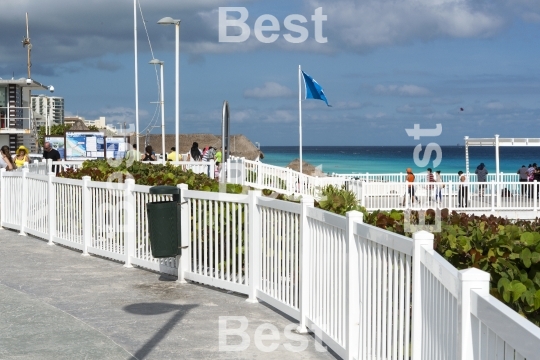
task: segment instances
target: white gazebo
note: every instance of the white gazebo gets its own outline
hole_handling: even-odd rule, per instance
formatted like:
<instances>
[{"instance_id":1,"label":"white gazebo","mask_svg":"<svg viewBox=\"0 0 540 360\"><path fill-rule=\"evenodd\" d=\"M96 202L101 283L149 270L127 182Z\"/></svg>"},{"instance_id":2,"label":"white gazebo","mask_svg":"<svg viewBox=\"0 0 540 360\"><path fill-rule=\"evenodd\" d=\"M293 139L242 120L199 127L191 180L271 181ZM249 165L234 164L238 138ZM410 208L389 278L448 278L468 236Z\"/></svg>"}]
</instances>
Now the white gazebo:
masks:
<instances>
[{"instance_id":1,"label":"white gazebo","mask_svg":"<svg viewBox=\"0 0 540 360\"><path fill-rule=\"evenodd\" d=\"M499 138L499 135L495 135L495 138L481 138L471 139L467 136L465 136L465 146L466 168L467 174L469 174L469 157L468 146L490 146L495 147L496 173L496 177L497 181L500 181L499 170L499 147L504 146L532 147L536 147L540 146L540 138Z\"/></svg>"}]
</instances>

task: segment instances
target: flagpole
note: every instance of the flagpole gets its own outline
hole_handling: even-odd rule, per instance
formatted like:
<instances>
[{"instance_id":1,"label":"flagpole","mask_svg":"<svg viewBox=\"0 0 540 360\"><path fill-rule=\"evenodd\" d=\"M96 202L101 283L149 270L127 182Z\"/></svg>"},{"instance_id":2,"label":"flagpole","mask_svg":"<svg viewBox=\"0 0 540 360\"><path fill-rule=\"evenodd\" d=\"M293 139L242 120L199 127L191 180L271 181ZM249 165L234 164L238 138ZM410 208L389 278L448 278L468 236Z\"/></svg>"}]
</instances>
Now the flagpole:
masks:
<instances>
[{"instance_id":1,"label":"flagpole","mask_svg":"<svg viewBox=\"0 0 540 360\"><path fill-rule=\"evenodd\" d=\"M299 65L298 75L299 101L299 159L300 161L299 170L302 175L302 115L301 96L301 92L302 94L301 87L301 66Z\"/></svg>"},{"instance_id":2,"label":"flagpole","mask_svg":"<svg viewBox=\"0 0 540 360\"><path fill-rule=\"evenodd\" d=\"M136 138L135 143L137 146L137 151L141 151L141 148L139 146L139 120L138 87L138 68L137 45L137 0L134 0L133 7L134 5L134 60L135 82L135 128L136 126L135 133Z\"/></svg>"}]
</instances>

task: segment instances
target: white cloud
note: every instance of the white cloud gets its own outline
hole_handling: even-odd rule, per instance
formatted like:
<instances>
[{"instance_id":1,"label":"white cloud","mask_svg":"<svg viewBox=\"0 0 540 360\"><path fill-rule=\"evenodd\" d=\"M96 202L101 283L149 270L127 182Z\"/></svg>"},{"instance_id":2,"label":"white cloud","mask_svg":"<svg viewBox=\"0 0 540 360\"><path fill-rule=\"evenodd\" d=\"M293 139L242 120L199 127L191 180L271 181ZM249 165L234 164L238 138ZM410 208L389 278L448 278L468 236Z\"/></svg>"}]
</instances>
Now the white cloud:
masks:
<instances>
[{"instance_id":1,"label":"white cloud","mask_svg":"<svg viewBox=\"0 0 540 360\"><path fill-rule=\"evenodd\" d=\"M264 86L246 90L244 93L244 97L249 98L268 98L289 97L293 95L292 90L285 86L279 84L275 82L265 82Z\"/></svg>"},{"instance_id":2,"label":"white cloud","mask_svg":"<svg viewBox=\"0 0 540 360\"><path fill-rule=\"evenodd\" d=\"M510 17L504 10L509 5L503 4L480 3L472 0L364 0L360 1L348 0L307 0L307 8L323 7L323 11L328 17L326 28L329 43L333 42L340 42L351 50L361 52L374 47L404 43L418 39L427 40L445 37L467 38L489 36L499 31Z\"/></svg>"},{"instance_id":3,"label":"white cloud","mask_svg":"<svg viewBox=\"0 0 540 360\"><path fill-rule=\"evenodd\" d=\"M400 86L396 85L389 85L385 86L379 84L374 87L374 91L376 94L385 95L413 96L426 96L430 95L430 91L428 89L415 85L404 85Z\"/></svg>"}]
</instances>

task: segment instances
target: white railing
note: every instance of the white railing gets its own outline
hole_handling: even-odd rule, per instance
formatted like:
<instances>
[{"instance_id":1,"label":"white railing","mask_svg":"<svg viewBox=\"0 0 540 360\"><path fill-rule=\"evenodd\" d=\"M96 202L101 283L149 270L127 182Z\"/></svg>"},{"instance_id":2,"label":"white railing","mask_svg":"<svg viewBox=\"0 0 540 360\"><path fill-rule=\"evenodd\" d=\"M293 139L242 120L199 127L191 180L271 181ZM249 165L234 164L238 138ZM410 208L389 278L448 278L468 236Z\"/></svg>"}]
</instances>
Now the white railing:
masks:
<instances>
[{"instance_id":1,"label":"white railing","mask_svg":"<svg viewBox=\"0 0 540 360\"><path fill-rule=\"evenodd\" d=\"M30 173L35 174L40 174L45 175L51 172L56 172L58 167L58 172L61 172L71 168L76 169L82 167L83 161L63 161L65 160L57 161L53 161L49 159L44 159L40 161L36 160L30 163L25 163L23 167L16 169L16 171L20 171L25 168L29 170Z\"/></svg>"},{"instance_id":2,"label":"white railing","mask_svg":"<svg viewBox=\"0 0 540 360\"><path fill-rule=\"evenodd\" d=\"M359 360L368 357L380 359L408 359L411 343L411 289L412 266L414 245L412 239L389 234L383 230L355 222L352 226L352 257L358 259L357 267L359 275L354 277L354 284L359 284L353 299L358 299L361 305L358 310L359 314L358 347Z\"/></svg>"},{"instance_id":3,"label":"white railing","mask_svg":"<svg viewBox=\"0 0 540 360\"><path fill-rule=\"evenodd\" d=\"M30 107L24 107L8 106L6 107L0 107L1 113L5 116L2 116L0 125L0 129L24 129L23 125L25 121L29 121L33 119L33 112ZM12 116L10 113L13 112L22 116ZM14 122L14 126L12 126L11 122ZM24 116L25 113L28 116Z\"/></svg>"},{"instance_id":4,"label":"white railing","mask_svg":"<svg viewBox=\"0 0 540 360\"><path fill-rule=\"evenodd\" d=\"M343 359L534 359L540 352L540 330L489 294L489 274L476 269L457 270L433 250L433 235L424 231L416 232L411 239L363 223L361 213L353 211L344 217L314 208L313 198L305 196L300 204L267 199L258 191L237 195L187 190L187 185L179 185L181 207L180 224L183 255L175 258L154 259L149 251L148 224L145 203L164 200L168 195L151 195L147 186L135 185L131 179L124 184L92 182L87 176L82 180L56 178L52 172L47 175L30 174L27 168L19 172L6 172L0 171L0 226L10 228L80 250L84 255L93 254L123 262L127 268L135 265L178 276L179 281L189 280L245 294L248 302L264 301L299 321L299 332L312 331Z\"/></svg>"},{"instance_id":5,"label":"white railing","mask_svg":"<svg viewBox=\"0 0 540 360\"><path fill-rule=\"evenodd\" d=\"M333 173L329 177L372 182L406 182L406 173L392 174L373 174L367 173L345 174L340 174ZM512 182L519 181L519 175L510 173L500 173L499 175L502 182ZM459 175L451 173L440 173L442 182L459 182ZM415 174L415 182L427 182L427 173L421 173L419 174ZM490 182L492 181L496 181L496 174L487 174L486 181ZM477 175L473 172L468 175L470 181L477 182Z\"/></svg>"},{"instance_id":6,"label":"white railing","mask_svg":"<svg viewBox=\"0 0 540 360\"><path fill-rule=\"evenodd\" d=\"M182 195L182 201L187 201L185 217L190 240L190 251L188 252L189 270L185 275L186 279L203 283L210 283L214 286L232 290L241 293L247 294L249 282L247 277L248 251L248 195L220 194L205 192L183 190Z\"/></svg>"},{"instance_id":7,"label":"white railing","mask_svg":"<svg viewBox=\"0 0 540 360\"><path fill-rule=\"evenodd\" d=\"M452 182L432 183L415 183L367 182L356 180L349 180L345 187L354 193L362 206L369 211L416 208L416 209L443 208L467 212L476 211L501 211L532 212L537 212L540 205L538 198L540 193L540 184L533 182L478 182L456 183ZM411 186L414 190L414 199L410 190Z\"/></svg>"}]
</instances>

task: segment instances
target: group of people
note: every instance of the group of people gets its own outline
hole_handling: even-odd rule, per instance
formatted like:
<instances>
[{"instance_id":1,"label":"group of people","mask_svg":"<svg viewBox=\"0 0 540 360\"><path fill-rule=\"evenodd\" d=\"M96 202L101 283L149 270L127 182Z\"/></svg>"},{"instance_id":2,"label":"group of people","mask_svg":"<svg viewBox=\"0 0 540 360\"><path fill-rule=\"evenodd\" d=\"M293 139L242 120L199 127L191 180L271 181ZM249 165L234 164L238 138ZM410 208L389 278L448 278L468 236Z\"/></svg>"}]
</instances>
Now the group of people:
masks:
<instances>
[{"instance_id":1,"label":"group of people","mask_svg":"<svg viewBox=\"0 0 540 360\"><path fill-rule=\"evenodd\" d=\"M208 161L213 160L215 161L214 172L214 178L218 181L221 167L222 155L221 149L218 149L212 146L208 146L201 150L199 147L197 142L193 142L192 146L188 155L188 161ZM141 154L137 149L137 144L132 144L132 150L127 151L125 155L126 160L137 161L156 161L157 158L151 145L145 146L145 153ZM171 147L170 151L166 156L166 161L178 161L183 159L178 155L175 147ZM210 177L210 173L206 175Z\"/></svg>"},{"instance_id":2,"label":"group of people","mask_svg":"<svg viewBox=\"0 0 540 360\"><path fill-rule=\"evenodd\" d=\"M406 182L409 183L407 188L407 192L404 197L402 206L405 206L406 198L408 194L412 200L410 202L414 204L415 200L419 202L418 198L415 194L415 188L414 186L415 176L413 173L411 168L406 168ZM435 202L439 203L442 198L442 188L444 188L444 185L440 186L428 185L427 189L428 193L428 197L429 201L435 197ZM441 173L438 169L434 174L431 168L427 169L428 182L433 182L438 183L442 182Z\"/></svg>"},{"instance_id":3,"label":"group of people","mask_svg":"<svg viewBox=\"0 0 540 360\"><path fill-rule=\"evenodd\" d=\"M535 162L527 167L524 164L519 170L518 168L517 174L519 174L519 181L524 183L538 181L536 182L540 184L540 166L539 168ZM521 184L521 196L527 196L531 199L534 195L534 189L533 184ZM537 198L540 193L540 185L537 184Z\"/></svg>"},{"instance_id":4,"label":"group of people","mask_svg":"<svg viewBox=\"0 0 540 360\"><path fill-rule=\"evenodd\" d=\"M188 155L189 161L208 161L213 160L215 161L214 172L214 179L219 180L221 170L222 156L222 151L212 146L208 146L201 150L197 142L193 142L192 146ZM206 175L210 177L210 173Z\"/></svg>"},{"instance_id":5,"label":"group of people","mask_svg":"<svg viewBox=\"0 0 540 360\"><path fill-rule=\"evenodd\" d=\"M15 154L12 157L10 147L5 145L0 148L0 168L8 170L12 170L23 167L25 164L30 162L29 150L23 145L19 146ZM45 142L44 147L44 151L43 158L48 159L50 158L56 161L60 159L59 152L52 148L50 142Z\"/></svg>"},{"instance_id":6,"label":"group of people","mask_svg":"<svg viewBox=\"0 0 540 360\"><path fill-rule=\"evenodd\" d=\"M440 169L434 173L432 169L428 167L427 172L427 183L439 183L437 184L427 184L427 193L428 201L432 201L433 198L438 205L442 201L442 191L445 187L445 184L440 184L442 181ZM462 171L458 171L459 181L460 182L458 190L458 207L467 207L468 195L468 181L467 177ZM415 194L415 189L414 185L415 177L411 168L406 168L406 182L410 184L407 185L407 192L404 196L402 206L404 206L408 195L411 199L411 203L414 204L415 200L419 202L418 198ZM486 182L488 172L483 163L481 163L477 168L475 172L479 182ZM479 196L483 198L485 189L485 184L480 184L479 189Z\"/></svg>"}]
</instances>

